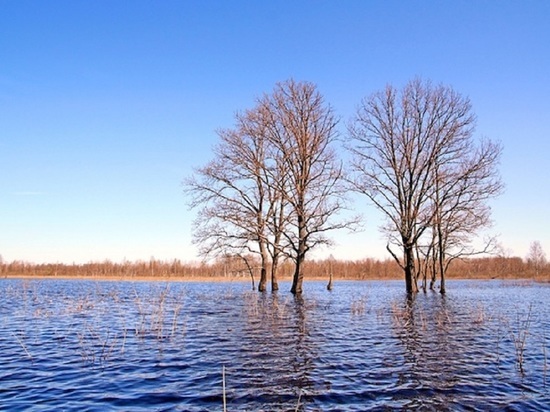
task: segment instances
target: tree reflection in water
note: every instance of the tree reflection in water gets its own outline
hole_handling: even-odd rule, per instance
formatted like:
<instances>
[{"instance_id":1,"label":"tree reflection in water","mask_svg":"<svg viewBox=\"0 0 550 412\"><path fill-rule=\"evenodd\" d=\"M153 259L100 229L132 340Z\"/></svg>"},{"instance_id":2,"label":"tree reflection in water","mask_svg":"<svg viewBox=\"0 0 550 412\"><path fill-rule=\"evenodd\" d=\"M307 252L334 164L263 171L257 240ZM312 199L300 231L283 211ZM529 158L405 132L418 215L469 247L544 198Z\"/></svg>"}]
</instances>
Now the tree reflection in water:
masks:
<instances>
[{"instance_id":1,"label":"tree reflection in water","mask_svg":"<svg viewBox=\"0 0 550 412\"><path fill-rule=\"evenodd\" d=\"M445 298L436 293L418 294L414 299L403 295L401 282L339 282L335 292L327 293L325 282L312 282L306 295L299 297L284 293L260 294L248 291L248 284L171 284L169 289L158 284L80 282L55 280L27 285L17 280L5 280L0 292L0 351L4 357L0 404L10 411L38 402L49 410L184 410L191 412L222 409L222 366L226 369L227 408L231 411L295 411L298 405L301 411L432 410L546 410L550 400L550 389L547 385L550 319L550 289L548 285L487 282L456 282ZM526 336L523 371L517 369L515 341ZM94 354L98 362L81 360L81 351ZM51 397L51 389L64 393L63 397Z\"/></svg>"},{"instance_id":2,"label":"tree reflection in water","mask_svg":"<svg viewBox=\"0 0 550 412\"><path fill-rule=\"evenodd\" d=\"M310 328L315 327L316 323L308 321L309 311L315 307L315 303L302 296L282 296L277 293L269 294L246 294L243 310L247 322L241 322L242 330L236 332L240 337L242 350L230 362L238 366L233 371L228 366L228 403L230 408L232 402L242 407L246 405L277 404L295 410L299 401L302 406L315 385L312 376L314 368L314 361L318 354L318 347L311 338Z\"/></svg>"},{"instance_id":3,"label":"tree reflection in water","mask_svg":"<svg viewBox=\"0 0 550 412\"><path fill-rule=\"evenodd\" d=\"M490 388L497 391L499 371L498 353L487 349L493 338L495 345L499 339L498 331L494 329L496 323L480 322L475 319L472 312L466 312L447 297L438 294L426 295L407 295L400 305L396 300L392 305L392 318L393 332L401 344L403 352L403 365L397 377L398 390L392 398L407 409L419 409L429 401L430 407L434 407L438 410L451 410L458 400L473 393L483 394Z\"/></svg>"}]
</instances>

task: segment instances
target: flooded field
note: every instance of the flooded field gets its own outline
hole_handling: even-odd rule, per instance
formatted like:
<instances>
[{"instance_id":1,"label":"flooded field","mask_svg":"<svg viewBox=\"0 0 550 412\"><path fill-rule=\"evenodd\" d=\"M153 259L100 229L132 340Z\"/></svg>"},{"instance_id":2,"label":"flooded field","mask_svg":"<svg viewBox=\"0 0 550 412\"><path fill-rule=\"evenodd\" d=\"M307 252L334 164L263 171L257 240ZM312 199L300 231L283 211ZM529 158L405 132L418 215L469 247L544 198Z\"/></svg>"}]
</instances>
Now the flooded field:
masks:
<instances>
[{"instance_id":1,"label":"flooded field","mask_svg":"<svg viewBox=\"0 0 550 412\"><path fill-rule=\"evenodd\" d=\"M208 411L223 410L223 372L224 368L227 411L297 411L441 410L545 410L550 406L550 286L532 283L489 281L449 281L447 297L435 293L419 294L412 300L406 298L403 282L337 282L333 291L327 292L324 283L306 282L302 299L288 293L289 284L283 284L278 294L252 292L248 283L154 283L0 279L0 410L65 411Z\"/></svg>"}]
</instances>

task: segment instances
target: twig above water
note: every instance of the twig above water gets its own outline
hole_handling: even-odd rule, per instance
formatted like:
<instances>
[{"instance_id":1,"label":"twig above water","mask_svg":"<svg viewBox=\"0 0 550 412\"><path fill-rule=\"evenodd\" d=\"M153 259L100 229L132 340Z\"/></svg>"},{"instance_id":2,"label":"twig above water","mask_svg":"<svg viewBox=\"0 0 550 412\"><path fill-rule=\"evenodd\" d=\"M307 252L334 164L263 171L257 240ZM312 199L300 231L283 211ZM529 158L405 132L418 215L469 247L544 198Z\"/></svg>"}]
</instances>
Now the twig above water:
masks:
<instances>
[{"instance_id":1,"label":"twig above water","mask_svg":"<svg viewBox=\"0 0 550 412\"><path fill-rule=\"evenodd\" d=\"M222 365L222 389L223 407L223 412L225 412L227 411L226 406L226 395L225 376L225 367L226 366Z\"/></svg>"},{"instance_id":2,"label":"twig above water","mask_svg":"<svg viewBox=\"0 0 550 412\"><path fill-rule=\"evenodd\" d=\"M28 350L27 350L26 346L22 340L14 333L11 334L14 336L21 346L31 361L32 362L34 362L34 360L32 356Z\"/></svg>"}]
</instances>

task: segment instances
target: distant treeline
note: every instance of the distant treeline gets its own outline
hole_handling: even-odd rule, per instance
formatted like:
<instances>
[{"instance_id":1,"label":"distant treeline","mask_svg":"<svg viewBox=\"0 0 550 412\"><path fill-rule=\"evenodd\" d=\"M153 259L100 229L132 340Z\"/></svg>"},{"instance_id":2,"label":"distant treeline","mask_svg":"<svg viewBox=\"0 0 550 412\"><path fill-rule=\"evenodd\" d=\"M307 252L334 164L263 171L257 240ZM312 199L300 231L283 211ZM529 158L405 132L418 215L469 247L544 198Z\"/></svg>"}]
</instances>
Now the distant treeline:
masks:
<instances>
[{"instance_id":1,"label":"distant treeline","mask_svg":"<svg viewBox=\"0 0 550 412\"><path fill-rule=\"evenodd\" d=\"M234 257L217 260L211 263L191 263L178 260L168 261L155 260L117 263L108 261L79 264L36 264L20 261L6 262L0 263L0 277L7 277L49 277L160 278L188 279L199 278L249 278L251 270L257 281L259 265L246 265L242 259ZM541 267L536 267L518 257L487 257L454 261L449 268L448 277L458 279L480 278L484 279L491 278L509 279L518 278L535 278L543 280L550 280L550 264L546 264ZM368 258L360 260L348 261L330 259L310 260L305 263L304 271L306 278L328 278L331 271L335 279L361 280L372 279L402 279L403 272L393 259L382 260ZM280 264L280 278L291 279L294 268L293 263L287 261Z\"/></svg>"}]
</instances>

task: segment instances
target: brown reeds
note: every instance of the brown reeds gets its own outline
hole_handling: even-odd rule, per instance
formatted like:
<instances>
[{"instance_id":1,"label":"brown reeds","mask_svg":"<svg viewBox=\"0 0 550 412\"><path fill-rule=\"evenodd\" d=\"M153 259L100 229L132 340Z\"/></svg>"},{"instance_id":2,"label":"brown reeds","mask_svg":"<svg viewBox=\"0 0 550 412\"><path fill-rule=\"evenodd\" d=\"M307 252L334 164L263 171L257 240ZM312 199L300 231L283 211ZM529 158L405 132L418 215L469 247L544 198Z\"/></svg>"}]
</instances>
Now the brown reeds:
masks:
<instances>
[{"instance_id":1,"label":"brown reeds","mask_svg":"<svg viewBox=\"0 0 550 412\"><path fill-rule=\"evenodd\" d=\"M225 370L225 365L222 365L222 390L223 408L223 412L227 412L226 391Z\"/></svg>"},{"instance_id":2,"label":"brown reeds","mask_svg":"<svg viewBox=\"0 0 550 412\"><path fill-rule=\"evenodd\" d=\"M31 361L33 363L34 363L34 359L28 350L25 344L21 338L17 335L14 333L11 334L13 335L18 342L24 351L27 356Z\"/></svg>"},{"instance_id":3,"label":"brown reeds","mask_svg":"<svg viewBox=\"0 0 550 412\"><path fill-rule=\"evenodd\" d=\"M352 300L351 304L350 309L351 314L355 316L360 316L365 314L367 310L367 295L361 295L361 296L357 298Z\"/></svg>"},{"instance_id":4,"label":"brown reeds","mask_svg":"<svg viewBox=\"0 0 550 412\"><path fill-rule=\"evenodd\" d=\"M530 304L525 318L521 319L518 312L517 319L517 327L516 331L510 329L510 334L512 341L514 345L516 357L516 364L520 372L524 375L524 363L525 357L524 357L527 339L532 318L532 304Z\"/></svg>"}]
</instances>

